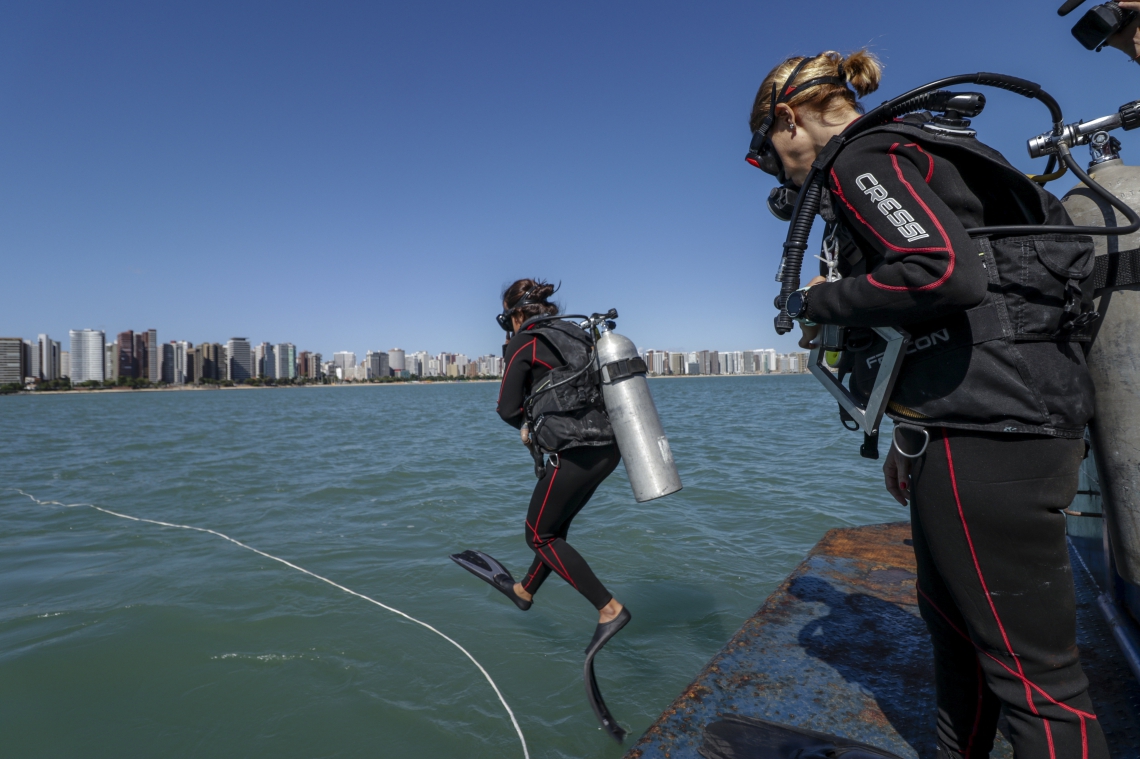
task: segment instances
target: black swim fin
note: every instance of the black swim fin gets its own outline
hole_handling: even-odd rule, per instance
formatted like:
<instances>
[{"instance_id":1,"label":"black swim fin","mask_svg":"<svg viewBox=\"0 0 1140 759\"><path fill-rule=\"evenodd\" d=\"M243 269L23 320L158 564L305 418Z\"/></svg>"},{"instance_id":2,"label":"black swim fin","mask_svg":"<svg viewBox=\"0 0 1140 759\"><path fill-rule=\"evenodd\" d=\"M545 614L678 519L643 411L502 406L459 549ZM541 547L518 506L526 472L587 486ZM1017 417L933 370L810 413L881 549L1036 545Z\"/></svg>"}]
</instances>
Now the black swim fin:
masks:
<instances>
[{"instance_id":1,"label":"black swim fin","mask_svg":"<svg viewBox=\"0 0 1140 759\"><path fill-rule=\"evenodd\" d=\"M501 592L514 602L518 608L525 611L532 607L532 602L525 600L516 594L514 590L515 580L508 570L494 558L483 552L474 550L467 550L459 554L449 555L452 560Z\"/></svg>"},{"instance_id":2,"label":"black swim fin","mask_svg":"<svg viewBox=\"0 0 1140 759\"><path fill-rule=\"evenodd\" d=\"M897 755L873 746L841 737L753 718L733 715L724 717L706 726L703 731L703 743L697 752L706 759L902 759Z\"/></svg>"},{"instance_id":3,"label":"black swim fin","mask_svg":"<svg viewBox=\"0 0 1140 759\"><path fill-rule=\"evenodd\" d=\"M624 606L617 616L608 623L599 624L590 643L586 649L586 658L584 668L584 675L587 697L596 716L604 729L620 744L623 740L626 733L609 711L603 699L597 684L594 668L594 658L607 642L631 620L631 614Z\"/></svg>"}]
</instances>

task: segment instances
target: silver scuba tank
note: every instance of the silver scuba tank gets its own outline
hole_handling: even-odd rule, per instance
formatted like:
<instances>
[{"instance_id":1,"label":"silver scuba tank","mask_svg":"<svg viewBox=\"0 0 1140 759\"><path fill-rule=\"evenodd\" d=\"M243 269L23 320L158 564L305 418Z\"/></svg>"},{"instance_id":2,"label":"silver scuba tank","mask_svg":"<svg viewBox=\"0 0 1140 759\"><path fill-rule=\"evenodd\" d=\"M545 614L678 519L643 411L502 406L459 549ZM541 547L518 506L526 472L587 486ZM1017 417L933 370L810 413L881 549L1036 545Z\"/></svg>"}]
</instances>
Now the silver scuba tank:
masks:
<instances>
[{"instance_id":1,"label":"silver scuba tank","mask_svg":"<svg viewBox=\"0 0 1140 759\"><path fill-rule=\"evenodd\" d=\"M637 502L645 502L679 491L682 487L669 444L650 393L646 375L648 370L631 340L612 331L609 325L603 322L597 326L599 334L596 346L604 403Z\"/></svg>"},{"instance_id":2,"label":"silver scuba tank","mask_svg":"<svg viewBox=\"0 0 1140 759\"><path fill-rule=\"evenodd\" d=\"M1136 284L1099 289L1095 309L1102 314L1087 360L1096 391L1096 410L1090 428L1108 535L1119 574L1130 583L1140 583L1140 287ZM1140 209L1140 167L1127 166L1118 158L1116 140L1092 137L1093 162L1088 171L1092 179L1135 209ZM1121 214L1081 184L1067 192L1062 202L1076 225L1105 226L1126 224ZM1140 262L1140 232L1125 236L1094 236L1098 264L1110 263L1109 271L1123 273ZM1111 253L1115 259L1101 260Z\"/></svg>"}]
</instances>

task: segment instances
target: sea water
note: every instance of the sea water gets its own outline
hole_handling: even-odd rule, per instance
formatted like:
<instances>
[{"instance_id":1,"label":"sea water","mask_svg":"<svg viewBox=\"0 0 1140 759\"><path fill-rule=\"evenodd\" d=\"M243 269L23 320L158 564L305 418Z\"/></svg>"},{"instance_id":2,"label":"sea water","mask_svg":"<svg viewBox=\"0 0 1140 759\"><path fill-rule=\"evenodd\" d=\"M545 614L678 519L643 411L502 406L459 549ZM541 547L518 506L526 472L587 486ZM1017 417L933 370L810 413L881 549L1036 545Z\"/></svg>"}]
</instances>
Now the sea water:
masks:
<instances>
[{"instance_id":1,"label":"sea water","mask_svg":"<svg viewBox=\"0 0 1140 759\"><path fill-rule=\"evenodd\" d=\"M489 683L458 649L419 625L213 535L128 521L82 506L40 505L14 491L65 504L89 504L143 518L213 529L412 615L453 638L486 668L517 717L532 757L620 757L624 750L600 730L586 700L582 678L583 651L596 623L596 611L554 574L526 613L448 560L448 554L472 547L486 551L521 575L532 557L523 540L523 517L534 480L530 455L495 414L496 384L464 383L186 392L51 394L0 398L0 755L7 757L465 757L522 757L519 739ZM841 429L834 402L809 375L658 379L650 383L685 486L679 494L637 505L620 466L575 521L569 539L634 618L597 658L598 681L613 714L636 736L645 730L829 528L906 519L905 511L884 492L879 463L859 458L861 436Z\"/></svg>"}]
</instances>

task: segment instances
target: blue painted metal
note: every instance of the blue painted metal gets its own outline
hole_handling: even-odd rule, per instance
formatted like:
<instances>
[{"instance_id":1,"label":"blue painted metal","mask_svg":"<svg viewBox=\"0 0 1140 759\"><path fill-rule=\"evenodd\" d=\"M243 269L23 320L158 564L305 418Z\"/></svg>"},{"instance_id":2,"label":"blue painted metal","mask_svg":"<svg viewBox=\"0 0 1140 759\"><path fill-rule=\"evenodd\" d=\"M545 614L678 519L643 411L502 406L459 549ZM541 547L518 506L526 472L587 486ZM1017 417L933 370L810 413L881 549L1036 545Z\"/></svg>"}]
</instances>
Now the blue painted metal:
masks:
<instances>
[{"instance_id":1,"label":"blue painted metal","mask_svg":"<svg viewBox=\"0 0 1140 759\"><path fill-rule=\"evenodd\" d=\"M702 728L725 714L752 716L842 736L874 745L912 759L934 758L935 708L929 637L918 612L915 588L915 566L908 522L830 531L625 756L629 759L698 759ZM1097 711L1116 756L1134 755L1140 743L1140 686L1130 676L1096 606L1096 589L1087 574L1078 570L1073 573L1077 583L1079 640ZM1009 746L1000 735L992 759L1011 756Z\"/></svg>"}]
</instances>

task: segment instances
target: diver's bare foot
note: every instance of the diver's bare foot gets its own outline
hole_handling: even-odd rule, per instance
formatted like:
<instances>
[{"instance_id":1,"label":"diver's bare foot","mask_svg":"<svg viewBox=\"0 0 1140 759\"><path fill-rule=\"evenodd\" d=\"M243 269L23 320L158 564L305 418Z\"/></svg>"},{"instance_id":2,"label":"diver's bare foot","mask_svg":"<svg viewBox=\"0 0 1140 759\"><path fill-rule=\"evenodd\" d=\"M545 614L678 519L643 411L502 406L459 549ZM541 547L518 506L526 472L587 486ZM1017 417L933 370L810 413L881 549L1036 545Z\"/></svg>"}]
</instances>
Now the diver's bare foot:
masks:
<instances>
[{"instance_id":1,"label":"diver's bare foot","mask_svg":"<svg viewBox=\"0 0 1140 759\"><path fill-rule=\"evenodd\" d=\"M599 624L604 624L614 620L624 607L615 599L611 599L603 608L599 610Z\"/></svg>"},{"instance_id":2,"label":"diver's bare foot","mask_svg":"<svg viewBox=\"0 0 1140 759\"><path fill-rule=\"evenodd\" d=\"M514 593L524 600L529 602L533 600L533 595L527 592L523 587L522 583L516 583L513 587Z\"/></svg>"}]
</instances>

